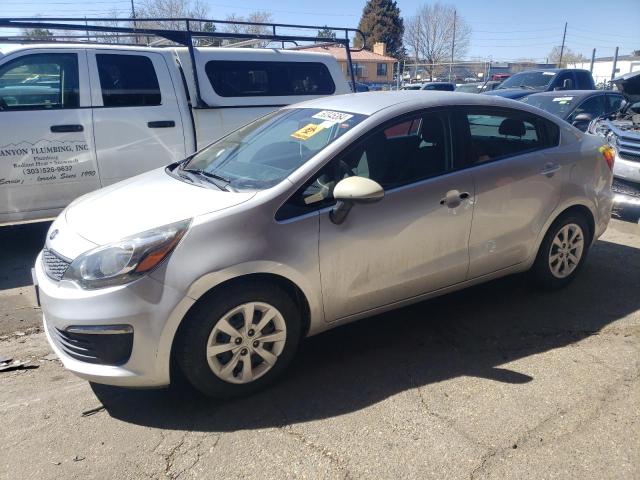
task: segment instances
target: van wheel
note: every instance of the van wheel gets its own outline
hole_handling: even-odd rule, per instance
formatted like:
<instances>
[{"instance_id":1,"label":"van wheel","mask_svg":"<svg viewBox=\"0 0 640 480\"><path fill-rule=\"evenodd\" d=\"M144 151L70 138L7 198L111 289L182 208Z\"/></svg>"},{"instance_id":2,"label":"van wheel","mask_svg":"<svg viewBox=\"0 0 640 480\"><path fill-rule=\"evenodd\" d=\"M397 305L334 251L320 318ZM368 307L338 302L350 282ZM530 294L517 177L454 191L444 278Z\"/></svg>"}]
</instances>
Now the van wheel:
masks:
<instances>
[{"instance_id":1,"label":"van wheel","mask_svg":"<svg viewBox=\"0 0 640 480\"><path fill-rule=\"evenodd\" d=\"M202 301L190 315L178 339L176 351L176 360L182 372L191 384L206 395L214 397L228 397L248 394L265 387L281 375L291 361L297 349L301 334L301 324L299 308L289 294L277 286L254 283L247 283L224 288Z\"/></svg>"},{"instance_id":2,"label":"van wheel","mask_svg":"<svg viewBox=\"0 0 640 480\"><path fill-rule=\"evenodd\" d=\"M541 245L531 272L535 281L539 287L549 290L562 288L572 281L581 269L586 259L590 243L590 237L588 225L584 217L578 214L567 214L557 219L549 229Z\"/></svg>"}]
</instances>

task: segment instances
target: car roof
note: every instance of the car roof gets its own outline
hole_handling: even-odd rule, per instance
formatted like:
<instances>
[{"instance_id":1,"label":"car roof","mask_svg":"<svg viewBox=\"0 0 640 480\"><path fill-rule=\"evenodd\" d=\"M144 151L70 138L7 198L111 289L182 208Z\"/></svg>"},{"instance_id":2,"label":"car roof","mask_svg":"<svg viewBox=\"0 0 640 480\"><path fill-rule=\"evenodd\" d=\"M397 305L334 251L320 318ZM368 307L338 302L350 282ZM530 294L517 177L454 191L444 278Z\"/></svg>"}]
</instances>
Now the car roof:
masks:
<instances>
[{"instance_id":1,"label":"car roof","mask_svg":"<svg viewBox=\"0 0 640 480\"><path fill-rule=\"evenodd\" d=\"M371 115L384 110L388 110L390 114L400 114L425 108L444 106L457 106L462 105L507 107L528 111L539 115L539 109L517 101L494 96L479 95L474 93L468 93L432 90L400 90L396 91L362 92L363 93L327 96L291 105L284 108L313 108L327 110L334 110L366 115ZM549 114L548 118L555 118Z\"/></svg>"},{"instance_id":2,"label":"car roof","mask_svg":"<svg viewBox=\"0 0 640 480\"><path fill-rule=\"evenodd\" d=\"M569 96L573 97L584 98L595 95L608 93L611 94L621 95L621 93L616 91L610 90L559 90L555 91L551 91L535 93L530 94L529 97L560 97Z\"/></svg>"}]
</instances>

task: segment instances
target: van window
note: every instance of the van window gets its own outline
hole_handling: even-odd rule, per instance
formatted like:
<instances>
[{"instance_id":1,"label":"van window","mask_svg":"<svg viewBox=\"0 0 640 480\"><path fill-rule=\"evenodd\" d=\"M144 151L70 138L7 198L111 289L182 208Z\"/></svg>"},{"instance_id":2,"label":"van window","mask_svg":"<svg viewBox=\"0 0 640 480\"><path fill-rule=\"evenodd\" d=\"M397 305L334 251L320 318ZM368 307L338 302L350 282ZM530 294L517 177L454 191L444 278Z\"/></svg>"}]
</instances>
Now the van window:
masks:
<instances>
[{"instance_id":1,"label":"van window","mask_svg":"<svg viewBox=\"0 0 640 480\"><path fill-rule=\"evenodd\" d=\"M96 54L99 75L104 107L133 107L161 105L161 93L157 77L151 60L148 56L134 55L104 54Z\"/></svg>"},{"instance_id":2,"label":"van window","mask_svg":"<svg viewBox=\"0 0 640 480\"><path fill-rule=\"evenodd\" d=\"M569 118L568 121L572 122L578 114L585 113L591 115L592 118L595 118L604 114L605 104L605 99L604 95L597 95L587 99L579 105Z\"/></svg>"},{"instance_id":3,"label":"van window","mask_svg":"<svg viewBox=\"0 0 640 480\"><path fill-rule=\"evenodd\" d=\"M335 91L335 85L327 66L321 63L303 62L228 61L209 61L204 68L215 92L222 97L286 96L305 95L332 95Z\"/></svg>"},{"instance_id":4,"label":"van window","mask_svg":"<svg viewBox=\"0 0 640 480\"><path fill-rule=\"evenodd\" d=\"M532 115L513 111L486 109L475 111L470 109L465 116L471 141L469 152L470 163L476 164L491 160L513 156L530 151L548 147L558 143L557 129L546 123L552 123Z\"/></svg>"},{"instance_id":5,"label":"van window","mask_svg":"<svg viewBox=\"0 0 640 480\"><path fill-rule=\"evenodd\" d=\"M79 84L77 55L73 53L50 53L48 54L36 54L20 57L0 67L0 111L14 110L74 109L79 107Z\"/></svg>"}]
</instances>

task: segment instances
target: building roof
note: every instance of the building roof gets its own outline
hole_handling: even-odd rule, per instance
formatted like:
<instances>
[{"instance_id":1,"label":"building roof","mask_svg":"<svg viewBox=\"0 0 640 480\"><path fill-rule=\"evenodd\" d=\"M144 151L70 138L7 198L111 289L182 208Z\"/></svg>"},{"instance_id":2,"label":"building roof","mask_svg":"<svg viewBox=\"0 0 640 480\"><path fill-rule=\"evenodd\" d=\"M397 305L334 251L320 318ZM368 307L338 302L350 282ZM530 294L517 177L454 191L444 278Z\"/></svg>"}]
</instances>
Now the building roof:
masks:
<instances>
[{"instance_id":1,"label":"building roof","mask_svg":"<svg viewBox=\"0 0 640 480\"><path fill-rule=\"evenodd\" d=\"M351 51L351 57L353 62L373 61L382 62L394 62L397 60L393 57L382 55L366 50L362 50L360 51ZM339 46L313 46L311 47L304 47L299 50L306 51L328 53L340 61L347 61L345 47Z\"/></svg>"}]
</instances>

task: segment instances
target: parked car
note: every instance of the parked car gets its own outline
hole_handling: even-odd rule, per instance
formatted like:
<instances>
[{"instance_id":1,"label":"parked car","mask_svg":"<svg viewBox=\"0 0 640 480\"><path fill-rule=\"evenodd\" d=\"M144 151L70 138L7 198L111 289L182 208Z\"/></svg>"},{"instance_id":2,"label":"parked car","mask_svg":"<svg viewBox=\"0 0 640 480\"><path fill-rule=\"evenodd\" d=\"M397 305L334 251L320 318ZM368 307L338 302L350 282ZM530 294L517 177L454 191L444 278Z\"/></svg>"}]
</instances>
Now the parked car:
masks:
<instances>
[{"instance_id":1,"label":"parked car","mask_svg":"<svg viewBox=\"0 0 640 480\"><path fill-rule=\"evenodd\" d=\"M591 74L588 70L575 69L546 69L542 70L533 70L517 73L508 78L498 87L494 90L489 92L485 92L486 95L494 95L512 99L518 99L535 92L562 90L594 90L595 86L593 78Z\"/></svg>"},{"instance_id":2,"label":"parked car","mask_svg":"<svg viewBox=\"0 0 640 480\"><path fill-rule=\"evenodd\" d=\"M239 48L196 48L197 72L203 105L196 105L196 89L188 49L181 47L156 48L104 45L46 43L0 46L0 225L55 217L73 199L85 193L183 158L240 126L281 106L324 95L348 93L350 89L335 58L322 53Z\"/></svg>"},{"instance_id":3,"label":"parked car","mask_svg":"<svg viewBox=\"0 0 640 480\"><path fill-rule=\"evenodd\" d=\"M499 81L489 81L487 82L481 82L462 84L457 86L455 90L456 92L469 93L481 93L485 91L489 91L493 90L502 83Z\"/></svg>"},{"instance_id":4,"label":"parked car","mask_svg":"<svg viewBox=\"0 0 640 480\"><path fill-rule=\"evenodd\" d=\"M609 113L618 112L625 98L619 93L611 91L595 90L572 90L559 92L555 91L532 94L522 98L521 101L528 104L542 109L563 119L582 131L586 131L589 124L593 119Z\"/></svg>"},{"instance_id":5,"label":"parked car","mask_svg":"<svg viewBox=\"0 0 640 480\"><path fill-rule=\"evenodd\" d=\"M613 83L617 89L625 98L625 102L620 111L609 114L594 120L589 127L589 132L595 134L604 136L616 152L614 174L618 178L624 181L633 183L629 186L632 191L636 190L636 196L640 197L637 192L640 188L640 71L628 73L614 79Z\"/></svg>"},{"instance_id":6,"label":"parked car","mask_svg":"<svg viewBox=\"0 0 640 480\"><path fill-rule=\"evenodd\" d=\"M426 90L449 91L455 91L455 84L450 82L427 82L425 83L411 84L403 86L401 90Z\"/></svg>"},{"instance_id":7,"label":"parked car","mask_svg":"<svg viewBox=\"0 0 640 480\"><path fill-rule=\"evenodd\" d=\"M370 89L368 85L363 83L357 82L356 83L356 92L366 92L370 91Z\"/></svg>"},{"instance_id":8,"label":"parked car","mask_svg":"<svg viewBox=\"0 0 640 480\"><path fill-rule=\"evenodd\" d=\"M544 288L561 288L578 275L592 243L606 230L611 210L612 153L599 137L582 134L558 118L526 104L493 97L457 93L400 91L363 93L322 98L280 109L233 132L186 159L91 193L73 202L51 225L44 249L34 265L47 338L67 369L93 382L134 387L164 386L170 382L170 366L174 361L189 381L208 395L240 395L259 389L279 377L291 361L302 338L354 320L527 269Z\"/></svg>"},{"instance_id":9,"label":"parked car","mask_svg":"<svg viewBox=\"0 0 640 480\"><path fill-rule=\"evenodd\" d=\"M496 81L502 82L512 76L510 75L512 74L504 73L497 73L491 75L491 80Z\"/></svg>"}]
</instances>

